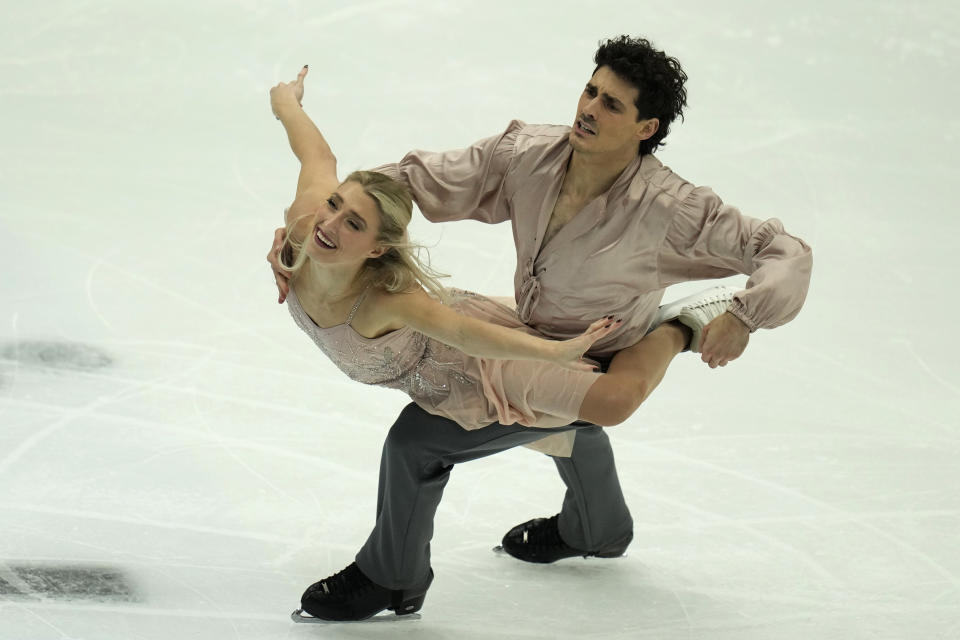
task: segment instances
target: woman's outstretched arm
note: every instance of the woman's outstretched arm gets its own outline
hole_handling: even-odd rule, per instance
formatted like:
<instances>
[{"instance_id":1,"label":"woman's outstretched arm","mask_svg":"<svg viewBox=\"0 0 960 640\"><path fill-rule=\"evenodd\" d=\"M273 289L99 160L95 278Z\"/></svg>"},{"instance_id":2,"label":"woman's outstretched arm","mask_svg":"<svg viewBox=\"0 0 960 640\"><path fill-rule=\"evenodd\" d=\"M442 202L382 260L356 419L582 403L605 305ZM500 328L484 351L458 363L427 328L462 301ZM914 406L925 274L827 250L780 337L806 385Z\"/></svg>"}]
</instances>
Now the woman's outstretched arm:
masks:
<instances>
[{"instance_id":1,"label":"woman's outstretched arm","mask_svg":"<svg viewBox=\"0 0 960 640\"><path fill-rule=\"evenodd\" d=\"M588 371L594 369L594 365L582 359L583 354L598 340L614 329L618 322L609 317L596 321L579 337L568 340L551 340L461 314L431 298L422 289L408 293L383 295L377 312L383 322L401 322L428 336L476 357L510 360L538 360L556 363L569 368Z\"/></svg>"},{"instance_id":2,"label":"woman's outstretched arm","mask_svg":"<svg viewBox=\"0 0 960 640\"><path fill-rule=\"evenodd\" d=\"M302 165L297 187L297 195L314 187L333 190L338 183L336 171L336 158L320 131L303 109L304 81L309 68L305 65L293 82L278 84L270 90L271 107L275 115L285 128L291 148Z\"/></svg>"}]
</instances>

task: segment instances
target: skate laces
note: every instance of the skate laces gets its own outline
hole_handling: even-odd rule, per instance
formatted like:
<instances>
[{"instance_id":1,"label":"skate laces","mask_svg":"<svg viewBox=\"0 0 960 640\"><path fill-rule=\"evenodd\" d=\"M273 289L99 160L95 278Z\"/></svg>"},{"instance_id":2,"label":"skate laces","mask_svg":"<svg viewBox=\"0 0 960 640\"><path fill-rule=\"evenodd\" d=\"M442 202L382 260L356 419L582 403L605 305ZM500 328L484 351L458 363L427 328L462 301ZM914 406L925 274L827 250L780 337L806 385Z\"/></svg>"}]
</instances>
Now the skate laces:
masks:
<instances>
[{"instance_id":1,"label":"skate laces","mask_svg":"<svg viewBox=\"0 0 960 640\"><path fill-rule=\"evenodd\" d=\"M523 543L529 547L536 547L552 549L559 546L564 547L569 547L560 537L558 524L559 514L538 522L530 527L523 530L522 539Z\"/></svg>"},{"instance_id":2,"label":"skate laces","mask_svg":"<svg viewBox=\"0 0 960 640\"><path fill-rule=\"evenodd\" d=\"M697 316L703 319L712 317L727 310L733 298L733 292L722 289L708 295L696 302L685 306L680 312L680 317L690 317Z\"/></svg>"},{"instance_id":3,"label":"skate laces","mask_svg":"<svg viewBox=\"0 0 960 640\"><path fill-rule=\"evenodd\" d=\"M722 293L716 293L709 296L695 304L690 306L691 309L703 309L715 306L720 303L728 304L732 296Z\"/></svg>"},{"instance_id":4,"label":"skate laces","mask_svg":"<svg viewBox=\"0 0 960 640\"><path fill-rule=\"evenodd\" d=\"M361 572L354 562L351 565L318 583L316 589L325 595L346 594L369 589L374 583Z\"/></svg>"}]
</instances>

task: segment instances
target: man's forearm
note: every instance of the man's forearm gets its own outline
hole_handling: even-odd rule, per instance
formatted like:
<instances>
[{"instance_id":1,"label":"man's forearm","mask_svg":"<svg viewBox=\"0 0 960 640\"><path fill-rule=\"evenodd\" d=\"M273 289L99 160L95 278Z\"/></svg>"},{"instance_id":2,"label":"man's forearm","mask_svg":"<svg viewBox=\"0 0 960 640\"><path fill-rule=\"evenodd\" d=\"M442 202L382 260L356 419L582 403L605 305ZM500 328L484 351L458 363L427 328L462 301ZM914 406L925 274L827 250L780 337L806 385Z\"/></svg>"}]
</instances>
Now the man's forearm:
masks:
<instances>
[{"instance_id":1,"label":"man's forearm","mask_svg":"<svg viewBox=\"0 0 960 640\"><path fill-rule=\"evenodd\" d=\"M323 136L311 119L299 105L294 103L288 103L277 107L276 112L287 133L289 142L292 150L301 163L312 158L334 158L333 153Z\"/></svg>"}]
</instances>

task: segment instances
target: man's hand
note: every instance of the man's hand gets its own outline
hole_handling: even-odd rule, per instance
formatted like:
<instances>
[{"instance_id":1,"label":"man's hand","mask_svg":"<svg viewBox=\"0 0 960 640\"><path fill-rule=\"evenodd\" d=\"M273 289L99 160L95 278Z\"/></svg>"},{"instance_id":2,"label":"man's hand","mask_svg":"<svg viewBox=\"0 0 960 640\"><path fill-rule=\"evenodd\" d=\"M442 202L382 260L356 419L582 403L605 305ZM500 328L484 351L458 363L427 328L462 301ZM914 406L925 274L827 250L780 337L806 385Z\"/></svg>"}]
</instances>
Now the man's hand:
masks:
<instances>
[{"instance_id":1,"label":"man's hand","mask_svg":"<svg viewBox=\"0 0 960 640\"><path fill-rule=\"evenodd\" d=\"M748 345L750 330L739 318L730 313L726 312L716 318L704 327L701 338L700 351L702 360L712 368L721 367L740 356Z\"/></svg>"},{"instance_id":2,"label":"man's hand","mask_svg":"<svg viewBox=\"0 0 960 640\"><path fill-rule=\"evenodd\" d=\"M278 303L282 304L285 300L289 292L289 281L291 276L290 272L283 269L280 263L280 252L284 242L286 234L286 227L280 227L275 232L274 240L270 250L267 256L267 261L271 264L279 294Z\"/></svg>"}]
</instances>

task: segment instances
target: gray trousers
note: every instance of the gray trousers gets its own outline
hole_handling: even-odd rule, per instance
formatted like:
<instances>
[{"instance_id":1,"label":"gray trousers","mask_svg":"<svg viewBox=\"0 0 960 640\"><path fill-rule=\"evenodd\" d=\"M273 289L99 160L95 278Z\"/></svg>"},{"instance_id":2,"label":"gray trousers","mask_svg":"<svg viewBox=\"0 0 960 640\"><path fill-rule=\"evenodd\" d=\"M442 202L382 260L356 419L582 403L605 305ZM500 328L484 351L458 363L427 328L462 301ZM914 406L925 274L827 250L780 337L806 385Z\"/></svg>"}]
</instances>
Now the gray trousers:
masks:
<instances>
[{"instance_id":1,"label":"gray trousers","mask_svg":"<svg viewBox=\"0 0 960 640\"><path fill-rule=\"evenodd\" d=\"M381 459L376 525L356 557L357 566L375 583L391 589L401 589L423 584L430 571L430 543L436 511L453 465L483 457L543 438L557 430L578 429L572 457L553 459L567 488L559 519L560 535L569 546L587 551L597 550L631 532L633 523L620 486L608 437L602 428L581 421L555 430L532 429L518 425L493 424L477 430L466 430L451 420L430 414L411 403L401 413L387 435Z\"/></svg>"}]
</instances>

